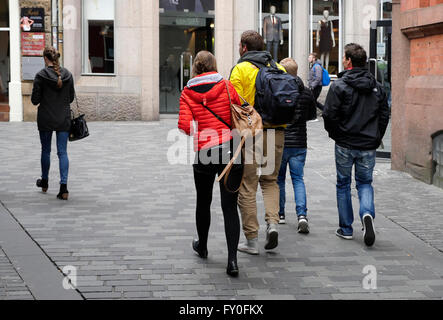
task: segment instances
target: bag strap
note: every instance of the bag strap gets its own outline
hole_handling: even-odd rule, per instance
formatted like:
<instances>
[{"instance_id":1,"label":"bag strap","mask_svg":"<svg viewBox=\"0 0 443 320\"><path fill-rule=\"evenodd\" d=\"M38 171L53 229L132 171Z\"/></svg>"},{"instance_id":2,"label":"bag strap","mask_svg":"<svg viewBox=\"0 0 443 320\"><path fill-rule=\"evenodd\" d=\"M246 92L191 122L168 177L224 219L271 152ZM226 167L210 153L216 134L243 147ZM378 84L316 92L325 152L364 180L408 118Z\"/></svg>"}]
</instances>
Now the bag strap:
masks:
<instances>
[{"instance_id":1,"label":"bag strap","mask_svg":"<svg viewBox=\"0 0 443 320\"><path fill-rule=\"evenodd\" d=\"M232 130L231 126L230 126L218 115L214 112L207 106L206 106L204 102L200 103L202 104L204 108L205 108L212 114L221 122L225 125L230 129Z\"/></svg>"},{"instance_id":2,"label":"bag strap","mask_svg":"<svg viewBox=\"0 0 443 320\"><path fill-rule=\"evenodd\" d=\"M78 102L77 96L75 90L74 93L74 98L76 105L77 110L77 114L80 115L81 112L80 109ZM74 114L74 118L75 118L75 114L72 109L71 107L71 114Z\"/></svg>"},{"instance_id":3,"label":"bag strap","mask_svg":"<svg viewBox=\"0 0 443 320\"><path fill-rule=\"evenodd\" d=\"M230 105L231 106L232 106L232 102L230 93L227 79L225 82L225 83L229 99ZM245 105L246 104L250 104L240 95L238 95Z\"/></svg>"},{"instance_id":4,"label":"bag strap","mask_svg":"<svg viewBox=\"0 0 443 320\"><path fill-rule=\"evenodd\" d=\"M228 184L227 184L230 173L235 162L240 154L244 144L245 144L245 138L243 135L241 142L237 148L237 149L229 163L228 163L223 171L218 177L216 180L219 183L224 176L224 185L227 191L231 193L235 193L239 191L241 186L243 182L244 177L243 175L239 186L237 190L233 191L229 189Z\"/></svg>"}]
</instances>

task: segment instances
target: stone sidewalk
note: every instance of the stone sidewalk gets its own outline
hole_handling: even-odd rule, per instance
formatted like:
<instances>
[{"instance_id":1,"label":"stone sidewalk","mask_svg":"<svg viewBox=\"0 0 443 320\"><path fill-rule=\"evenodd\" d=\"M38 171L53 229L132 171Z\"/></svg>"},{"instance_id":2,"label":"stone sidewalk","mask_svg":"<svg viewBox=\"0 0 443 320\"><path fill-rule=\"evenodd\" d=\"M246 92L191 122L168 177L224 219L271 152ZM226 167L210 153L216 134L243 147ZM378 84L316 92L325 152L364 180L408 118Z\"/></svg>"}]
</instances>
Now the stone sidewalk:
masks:
<instances>
[{"instance_id":1,"label":"stone sidewalk","mask_svg":"<svg viewBox=\"0 0 443 320\"><path fill-rule=\"evenodd\" d=\"M443 299L443 281L442 224L439 214L443 205L443 191L417 181L402 173L391 171L388 161L378 162L375 174L377 243L372 249L364 247L358 217L355 224L355 241L344 241L334 235L338 222L335 195L335 173L332 142L327 137L321 121L309 123L309 149L305 175L307 187L311 234L306 237L297 233L295 213L289 214L294 194L288 193L287 224L280 227L279 247L273 253L262 250L260 256L250 256L239 253L240 277L234 280L225 274L227 253L218 188L214 188L214 197L208 261L201 261L192 251L191 242L195 235L195 195L191 165L170 165L167 160L168 149L174 142L167 139L168 133L176 127L176 118L152 123L90 123L91 137L69 145L70 167L70 200L64 203L56 199L58 175L55 146L48 194L42 194L34 186L40 172L39 143L36 125L31 123L0 124L0 144L2 169L0 173L0 201L11 214L59 271L69 265L77 268L77 288L84 299L234 299L238 300L279 299ZM377 271L377 290L367 290L362 287L365 266L374 266ZM260 247L265 243L262 195L258 197L261 224ZM291 190L289 178L286 190Z\"/></svg>"}]
</instances>

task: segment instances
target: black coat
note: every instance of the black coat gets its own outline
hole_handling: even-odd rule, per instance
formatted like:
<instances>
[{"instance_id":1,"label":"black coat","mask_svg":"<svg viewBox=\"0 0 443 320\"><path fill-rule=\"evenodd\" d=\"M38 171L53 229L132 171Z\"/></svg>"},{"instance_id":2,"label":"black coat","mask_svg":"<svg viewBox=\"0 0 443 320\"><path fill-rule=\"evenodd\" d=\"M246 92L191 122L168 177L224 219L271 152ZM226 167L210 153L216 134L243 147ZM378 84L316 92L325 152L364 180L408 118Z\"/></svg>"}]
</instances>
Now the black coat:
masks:
<instances>
[{"instance_id":1,"label":"black coat","mask_svg":"<svg viewBox=\"0 0 443 320\"><path fill-rule=\"evenodd\" d=\"M60 68L63 85L61 89L57 87L57 83L58 77L53 67L46 67L39 72L36 76L34 82L31 100L34 105L39 105L38 109L37 122L39 131L70 131L70 121L71 117L70 112L70 105L73 101L75 96L73 75L66 69Z\"/></svg>"},{"instance_id":2,"label":"black coat","mask_svg":"<svg viewBox=\"0 0 443 320\"><path fill-rule=\"evenodd\" d=\"M307 148L307 131L306 118L309 108L316 108L315 100L312 93L310 89L304 86L303 82L300 77L295 77L299 87L300 94L295 116L294 123L289 126L285 129L285 148Z\"/></svg>"},{"instance_id":3,"label":"black coat","mask_svg":"<svg viewBox=\"0 0 443 320\"><path fill-rule=\"evenodd\" d=\"M360 68L356 68L339 73L339 79L333 82L329 90L326 100L323 112L323 116L325 123L325 129L328 131L329 135L339 146L350 149L365 150L374 150L378 148L386 131L390 116L390 111L385 91L368 70Z\"/></svg>"}]
</instances>

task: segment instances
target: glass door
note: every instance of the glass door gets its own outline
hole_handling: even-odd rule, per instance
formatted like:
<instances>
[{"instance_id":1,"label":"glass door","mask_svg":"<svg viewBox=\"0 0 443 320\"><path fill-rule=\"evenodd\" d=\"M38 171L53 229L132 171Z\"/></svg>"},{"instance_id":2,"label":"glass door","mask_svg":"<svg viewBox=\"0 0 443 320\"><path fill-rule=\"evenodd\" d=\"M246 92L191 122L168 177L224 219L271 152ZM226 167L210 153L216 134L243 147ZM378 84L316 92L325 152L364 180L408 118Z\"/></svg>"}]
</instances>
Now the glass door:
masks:
<instances>
[{"instance_id":1,"label":"glass door","mask_svg":"<svg viewBox=\"0 0 443 320\"><path fill-rule=\"evenodd\" d=\"M198 52L204 50L214 52L214 0L160 0L160 113L165 113L174 114L179 112L179 101L181 92L192 76L192 64L195 57Z\"/></svg>"},{"instance_id":2,"label":"glass door","mask_svg":"<svg viewBox=\"0 0 443 320\"><path fill-rule=\"evenodd\" d=\"M9 27L9 4L8 0L0 0L0 121L9 121L9 93L10 71L10 54Z\"/></svg>"},{"instance_id":3,"label":"glass door","mask_svg":"<svg viewBox=\"0 0 443 320\"><path fill-rule=\"evenodd\" d=\"M378 21L371 21L370 46L370 71L383 86L388 96L389 107L391 108L391 46L392 24L392 20L380 20ZM385 135L382 144L377 152L377 157L387 158L391 158L391 121L390 121Z\"/></svg>"}]
</instances>

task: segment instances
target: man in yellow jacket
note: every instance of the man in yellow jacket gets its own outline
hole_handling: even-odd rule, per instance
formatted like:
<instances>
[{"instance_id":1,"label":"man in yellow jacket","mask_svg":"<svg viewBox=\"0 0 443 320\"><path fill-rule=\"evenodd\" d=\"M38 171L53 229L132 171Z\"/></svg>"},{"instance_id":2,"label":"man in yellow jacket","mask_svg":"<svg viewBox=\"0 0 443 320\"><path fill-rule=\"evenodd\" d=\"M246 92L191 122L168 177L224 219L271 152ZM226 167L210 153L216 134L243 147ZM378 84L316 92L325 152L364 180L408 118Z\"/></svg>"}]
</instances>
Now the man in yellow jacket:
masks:
<instances>
[{"instance_id":1,"label":"man in yellow jacket","mask_svg":"<svg viewBox=\"0 0 443 320\"><path fill-rule=\"evenodd\" d=\"M268 157L266 165L257 164L255 157L252 164L245 164L244 171L244 179L239 191L238 204L241 212L243 229L247 241L238 247L239 251L254 255L259 254L258 245L258 238L259 224L257 216L257 210L256 195L259 183L262 190L265 207L265 219L267 224L265 250L272 250L278 246L278 233L277 226L279 222L279 187L277 182L284 146L284 126L273 126L265 123L263 134L263 149L259 151L264 157ZM272 58L269 52L263 51L264 41L261 35L254 31L247 31L242 34L239 47L241 59L231 72L230 80L238 93L251 105L255 104L256 80L259 70L259 66L268 66ZM260 168L266 166L274 169L271 174L259 174ZM267 145L268 137L272 141L271 135L275 132L275 144ZM260 144L255 143L256 152ZM282 66L278 65L280 69L286 71Z\"/></svg>"}]
</instances>

